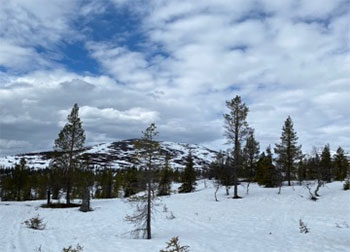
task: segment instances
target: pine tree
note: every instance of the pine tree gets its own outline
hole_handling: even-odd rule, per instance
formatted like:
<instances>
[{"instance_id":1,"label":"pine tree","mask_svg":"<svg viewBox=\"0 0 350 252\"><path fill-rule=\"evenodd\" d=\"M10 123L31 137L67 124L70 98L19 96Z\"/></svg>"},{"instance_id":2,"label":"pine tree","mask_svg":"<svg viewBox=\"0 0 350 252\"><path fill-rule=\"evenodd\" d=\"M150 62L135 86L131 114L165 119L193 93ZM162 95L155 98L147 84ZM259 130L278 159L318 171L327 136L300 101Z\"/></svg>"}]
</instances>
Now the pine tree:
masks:
<instances>
[{"instance_id":1,"label":"pine tree","mask_svg":"<svg viewBox=\"0 0 350 252\"><path fill-rule=\"evenodd\" d=\"M58 154L54 159L54 164L58 167L63 170L64 174L65 185L66 193L66 203L70 204L73 182L74 170L78 167L79 163L78 154L83 148L85 140L85 135L84 130L82 127L82 123L79 117L79 108L77 104L74 104L70 114L68 116L68 121L60 132L57 139L55 141L54 149Z\"/></svg>"},{"instance_id":2,"label":"pine tree","mask_svg":"<svg viewBox=\"0 0 350 252\"><path fill-rule=\"evenodd\" d=\"M260 147L259 146L259 142L256 141L254 135L254 130L251 130L246 141L245 147L243 149L244 165L244 169L245 173L244 174L248 181L247 188L247 195L249 191L249 186L251 182L253 182L256 175L256 170L257 162L259 158Z\"/></svg>"},{"instance_id":3,"label":"pine tree","mask_svg":"<svg viewBox=\"0 0 350 252\"><path fill-rule=\"evenodd\" d=\"M140 191L139 178L139 174L135 166L130 168L128 168L124 171L123 172L122 185L124 192L124 197L129 197L135 194Z\"/></svg>"},{"instance_id":4,"label":"pine tree","mask_svg":"<svg viewBox=\"0 0 350 252\"><path fill-rule=\"evenodd\" d=\"M321 174L322 180L327 182L331 182L332 176L332 161L331 159L330 148L328 144L324 146L321 156L320 164Z\"/></svg>"},{"instance_id":5,"label":"pine tree","mask_svg":"<svg viewBox=\"0 0 350 252\"><path fill-rule=\"evenodd\" d=\"M190 151L186 159L186 165L184 170L182 174L182 184L179 189L179 193L187 193L191 192L195 190L196 180L196 173L194 169L193 158L191 152L192 151Z\"/></svg>"},{"instance_id":6,"label":"pine tree","mask_svg":"<svg viewBox=\"0 0 350 252\"><path fill-rule=\"evenodd\" d=\"M342 181L347 177L347 173L349 168L349 163L345 155L344 150L340 147L339 146L333 159L334 161L335 180Z\"/></svg>"},{"instance_id":7,"label":"pine tree","mask_svg":"<svg viewBox=\"0 0 350 252\"><path fill-rule=\"evenodd\" d=\"M29 175L29 170L27 166L25 158L20 158L20 163L15 165L15 168L13 172L12 179L14 185L16 198L17 201L20 201L25 200L30 198L25 196L29 195L26 192L26 191L30 193L30 190L26 190L28 185Z\"/></svg>"},{"instance_id":8,"label":"pine tree","mask_svg":"<svg viewBox=\"0 0 350 252\"><path fill-rule=\"evenodd\" d=\"M226 195L229 195L229 190L232 185L233 185L232 166L232 159L230 155L229 151L225 152L220 151L217 155L215 160L211 165L210 170L211 176L215 178L217 181L217 186L224 186L226 191Z\"/></svg>"},{"instance_id":9,"label":"pine tree","mask_svg":"<svg viewBox=\"0 0 350 252\"><path fill-rule=\"evenodd\" d=\"M305 161L302 159L300 159L297 165L298 173L298 177L299 183L301 186L303 179L304 181L307 177Z\"/></svg>"},{"instance_id":10,"label":"pine tree","mask_svg":"<svg viewBox=\"0 0 350 252\"><path fill-rule=\"evenodd\" d=\"M158 196L161 196L170 195L171 183L171 179L172 171L169 164L169 156L167 155L165 159L165 161L164 168L161 170L160 175L160 179L158 187Z\"/></svg>"},{"instance_id":11,"label":"pine tree","mask_svg":"<svg viewBox=\"0 0 350 252\"><path fill-rule=\"evenodd\" d=\"M130 201L136 203L136 211L134 215L130 216L126 216L126 220L130 222L135 224L136 228L134 231L137 234L142 232L144 237L151 240L151 225L152 209L154 205L155 196L155 176L154 172L158 165L157 161L159 157L160 153L160 147L159 142L155 141L155 139L158 135L156 126L153 122L143 133L142 138L135 143L134 146L138 153L139 164L145 171L146 186L146 190L145 194L141 196L137 196L130 198Z\"/></svg>"},{"instance_id":12,"label":"pine tree","mask_svg":"<svg viewBox=\"0 0 350 252\"><path fill-rule=\"evenodd\" d=\"M323 166L325 165L323 164L321 164L321 159L318 153L318 152L317 148L313 147L312 153L311 163L313 167L315 176L317 183L316 189L315 189L313 194L309 191L311 195L311 199L316 201L318 196L319 198L319 194L318 193L322 185L323 187L324 183L324 174L325 174ZM327 150L323 153L325 153L325 157L327 156L326 154ZM329 160L330 158L330 153L329 155Z\"/></svg>"},{"instance_id":13,"label":"pine tree","mask_svg":"<svg viewBox=\"0 0 350 252\"><path fill-rule=\"evenodd\" d=\"M298 137L297 137L296 133L293 128L293 124L292 120L290 116L288 116L282 129L281 142L280 144L276 144L274 151L278 155L277 162L279 166L281 166L284 171L285 175L287 181L289 186L291 185L291 180L295 171L295 162L300 158L302 154L301 149L301 144L299 147L297 144Z\"/></svg>"},{"instance_id":14,"label":"pine tree","mask_svg":"<svg viewBox=\"0 0 350 252\"><path fill-rule=\"evenodd\" d=\"M279 184L279 173L276 168L273 164L273 159L272 155L271 148L269 145L267 149L266 148L266 153L264 152L261 154L259 159L257 163L257 167L256 180L260 186L261 185L262 185L266 187L277 187Z\"/></svg>"},{"instance_id":15,"label":"pine tree","mask_svg":"<svg viewBox=\"0 0 350 252\"><path fill-rule=\"evenodd\" d=\"M249 132L248 124L246 120L247 116L249 110L245 103L242 103L240 95L235 97L235 98L229 101L226 101L226 105L230 113L224 114L225 128L225 135L229 143L233 143L233 174L234 194L233 198L240 198L238 195L238 173L242 166L242 152L241 147L242 141L244 141L246 137Z\"/></svg>"},{"instance_id":16,"label":"pine tree","mask_svg":"<svg viewBox=\"0 0 350 252\"><path fill-rule=\"evenodd\" d=\"M112 169L110 167L104 166L102 169L97 172L96 177L97 183L96 187L97 189L96 193L96 197L101 198L112 198L113 196L113 188L114 178Z\"/></svg>"},{"instance_id":17,"label":"pine tree","mask_svg":"<svg viewBox=\"0 0 350 252\"><path fill-rule=\"evenodd\" d=\"M308 158L306 158L304 163L306 175L307 180L320 179L321 179L320 166L320 158L317 150L314 146L312 152Z\"/></svg>"}]
</instances>

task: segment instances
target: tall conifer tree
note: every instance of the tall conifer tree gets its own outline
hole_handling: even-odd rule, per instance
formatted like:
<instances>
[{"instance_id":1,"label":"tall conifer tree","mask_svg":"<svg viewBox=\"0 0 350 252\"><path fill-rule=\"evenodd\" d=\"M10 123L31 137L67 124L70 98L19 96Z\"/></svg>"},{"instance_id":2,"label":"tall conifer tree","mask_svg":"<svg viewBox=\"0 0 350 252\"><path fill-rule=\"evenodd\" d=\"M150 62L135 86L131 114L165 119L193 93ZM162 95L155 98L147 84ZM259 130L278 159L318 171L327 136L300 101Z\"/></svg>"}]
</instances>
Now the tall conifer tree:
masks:
<instances>
[{"instance_id":1,"label":"tall conifer tree","mask_svg":"<svg viewBox=\"0 0 350 252\"><path fill-rule=\"evenodd\" d=\"M302 154L301 149L301 145L297 145L298 138L296 133L293 127L293 121L289 115L286 120L282 129L281 142L280 144L276 144L274 151L278 156L277 161L278 165L282 168L285 174L285 177L288 182L289 187L290 186L292 177L295 170L296 161L299 160Z\"/></svg>"},{"instance_id":2,"label":"tall conifer tree","mask_svg":"<svg viewBox=\"0 0 350 252\"><path fill-rule=\"evenodd\" d=\"M191 151L190 151L186 159L186 165L184 170L182 174L182 181L183 183L179 189L179 193L188 193L194 191L196 183L196 173L194 167L193 159Z\"/></svg>"},{"instance_id":3,"label":"tall conifer tree","mask_svg":"<svg viewBox=\"0 0 350 252\"><path fill-rule=\"evenodd\" d=\"M332 176L332 163L329 144L325 145L322 151L321 156L320 164L321 174L322 180L327 182L331 182Z\"/></svg>"},{"instance_id":4,"label":"tall conifer tree","mask_svg":"<svg viewBox=\"0 0 350 252\"><path fill-rule=\"evenodd\" d=\"M233 174L234 194L233 198L240 198L238 195L238 172L242 167L242 143L246 138L247 134L249 133L249 129L248 124L246 120L249 109L242 101L240 96L237 96L230 101L226 101L226 105L230 113L224 114L224 119L225 135L229 143L233 143Z\"/></svg>"},{"instance_id":5,"label":"tall conifer tree","mask_svg":"<svg viewBox=\"0 0 350 252\"><path fill-rule=\"evenodd\" d=\"M344 150L340 147L339 146L333 159L334 161L334 163L335 179L341 181L345 179L347 175L349 167L349 163L345 155Z\"/></svg>"},{"instance_id":6,"label":"tall conifer tree","mask_svg":"<svg viewBox=\"0 0 350 252\"><path fill-rule=\"evenodd\" d=\"M77 158L78 152L82 150L84 146L85 140L85 135L84 130L82 127L82 123L79 117L79 108L77 104L74 104L73 108L67 118L68 121L63 128L59 133L58 137L55 141L54 150L59 153L57 154L54 160L54 165L62 169L63 169L64 175L66 194L66 203L70 205L72 187L73 183L74 169L78 167L79 159Z\"/></svg>"},{"instance_id":7,"label":"tall conifer tree","mask_svg":"<svg viewBox=\"0 0 350 252\"><path fill-rule=\"evenodd\" d=\"M247 190L247 195L249 191L249 186L251 182L255 179L257 164L257 163L259 159L259 149L260 151L259 142L255 140L254 134L254 130L251 130L246 141L245 147L243 149L244 164L245 176L246 176L248 181Z\"/></svg>"}]
</instances>

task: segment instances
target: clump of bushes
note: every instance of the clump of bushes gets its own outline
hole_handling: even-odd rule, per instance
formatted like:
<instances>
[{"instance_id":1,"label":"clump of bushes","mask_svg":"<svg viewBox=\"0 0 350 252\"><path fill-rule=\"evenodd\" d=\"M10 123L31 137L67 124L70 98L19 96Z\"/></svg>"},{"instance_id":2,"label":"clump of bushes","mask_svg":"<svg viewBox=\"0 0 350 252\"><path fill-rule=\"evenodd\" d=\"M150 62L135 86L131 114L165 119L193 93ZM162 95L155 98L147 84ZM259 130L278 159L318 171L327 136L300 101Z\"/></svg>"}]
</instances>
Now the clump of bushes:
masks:
<instances>
[{"instance_id":1,"label":"clump of bushes","mask_svg":"<svg viewBox=\"0 0 350 252\"><path fill-rule=\"evenodd\" d=\"M43 219L38 216L40 215L37 215L37 216L25 221L24 224L29 228L37 230L41 230L45 229L46 225L43 221Z\"/></svg>"}]
</instances>

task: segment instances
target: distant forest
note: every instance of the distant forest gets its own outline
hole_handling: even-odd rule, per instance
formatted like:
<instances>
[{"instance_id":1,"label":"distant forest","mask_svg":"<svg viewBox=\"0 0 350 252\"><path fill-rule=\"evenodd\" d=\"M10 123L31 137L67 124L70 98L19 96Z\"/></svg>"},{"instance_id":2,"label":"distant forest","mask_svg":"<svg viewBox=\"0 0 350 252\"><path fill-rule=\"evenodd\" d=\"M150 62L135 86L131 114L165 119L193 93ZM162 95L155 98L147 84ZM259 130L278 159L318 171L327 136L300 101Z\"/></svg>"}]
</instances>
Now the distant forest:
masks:
<instances>
[{"instance_id":1,"label":"distant forest","mask_svg":"<svg viewBox=\"0 0 350 252\"><path fill-rule=\"evenodd\" d=\"M56 200L64 198L67 205L72 204L72 199L81 199L89 203L90 198L104 198L129 197L150 187L159 195L169 195L172 182L183 183L179 191L185 193L195 190L196 180L205 178L215 181L216 185L226 187L227 196L233 187L233 198L241 198L243 193L238 193L238 185L245 183L245 193L249 193L249 183L257 183L262 186L280 188L284 185L291 186L295 182L311 181L318 184L317 191L310 191L311 197L317 198L319 188L326 183L336 180L344 182L344 189L349 189L349 161L342 148L338 147L336 152L333 156L327 143L321 151L314 148L312 155L303 155L291 116L287 117L282 128L280 142L261 151L259 143L255 138L254 129L249 126L246 119L249 111L248 107L242 101L240 95L226 102L228 112L223 117L226 138L231 145L230 149L219 152L215 160L208 166L198 169L194 169L192 155L189 151L184 169L172 169L169 164L169 157L163 157L161 163L159 158L161 154L156 138L158 134L156 124L151 124L143 133L134 146L138 154L134 165L124 169L113 169L109 166L99 167L90 164L88 155L79 155L85 144L85 134L79 114L79 106L75 104L67 118L67 123L59 133L53 148L54 156L48 167L44 169L37 169L29 168L25 159L21 159L19 163L10 168L0 168L0 196L2 201L15 201L46 199L48 207Z\"/></svg>"}]
</instances>

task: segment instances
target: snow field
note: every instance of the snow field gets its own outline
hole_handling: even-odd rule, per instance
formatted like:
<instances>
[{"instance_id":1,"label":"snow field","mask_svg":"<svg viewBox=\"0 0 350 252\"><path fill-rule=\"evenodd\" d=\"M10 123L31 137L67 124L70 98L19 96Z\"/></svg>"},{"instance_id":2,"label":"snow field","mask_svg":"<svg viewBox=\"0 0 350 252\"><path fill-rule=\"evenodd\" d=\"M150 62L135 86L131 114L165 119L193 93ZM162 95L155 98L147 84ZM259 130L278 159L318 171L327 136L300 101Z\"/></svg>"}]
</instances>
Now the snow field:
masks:
<instances>
[{"instance_id":1,"label":"snow field","mask_svg":"<svg viewBox=\"0 0 350 252\"><path fill-rule=\"evenodd\" d=\"M83 213L76 208L66 209L45 209L38 207L45 201L9 202L0 202L0 252L7 252L17 251L26 252L33 252L40 246L43 252L61 252L63 247L74 246L78 243L84 247L84 252L114 252L118 251L127 252L157 252L166 246L165 242L174 236L179 236L181 245L190 245L190 252L199 252L266 251L270 252L293 251L350 251L350 191L342 191L342 183L336 182L327 185L320 190L321 198L316 202L309 200L308 190L301 186L283 187L281 195L277 195L278 189L261 188L255 184L251 185L249 195L245 195L245 188L239 186L239 194L244 198L235 200L225 195L224 187L218 193L219 202L215 202L212 182L208 181L206 189L203 182L199 180L196 192L188 194L175 194L168 197L162 197L160 204L154 214L154 219L152 223L152 240L135 239L128 233L134 227L124 221L124 215L133 213L133 207L124 199L92 200L93 212ZM38 214L47 222L46 229L42 231L27 229L22 222ZM303 220L311 232L304 234L299 232L299 219ZM163 212L164 204L168 208L168 212ZM170 219L171 211L176 219Z\"/></svg>"}]
</instances>

